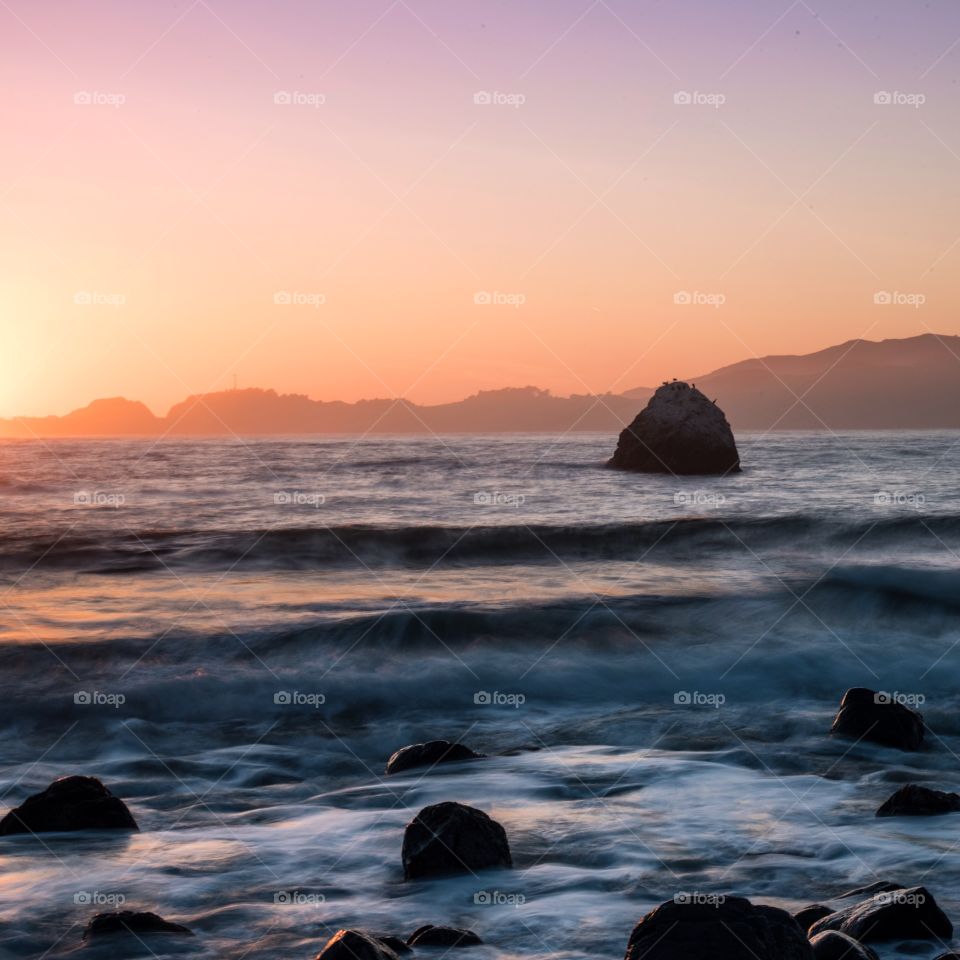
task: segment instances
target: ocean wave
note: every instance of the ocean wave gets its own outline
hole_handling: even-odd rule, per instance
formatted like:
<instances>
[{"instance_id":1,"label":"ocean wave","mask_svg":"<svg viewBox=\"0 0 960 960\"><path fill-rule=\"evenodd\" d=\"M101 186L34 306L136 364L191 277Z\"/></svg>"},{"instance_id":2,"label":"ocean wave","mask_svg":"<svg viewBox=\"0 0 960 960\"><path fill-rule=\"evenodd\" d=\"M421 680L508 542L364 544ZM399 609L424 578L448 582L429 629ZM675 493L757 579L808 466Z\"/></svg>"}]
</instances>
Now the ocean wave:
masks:
<instances>
[{"instance_id":1,"label":"ocean wave","mask_svg":"<svg viewBox=\"0 0 960 960\"><path fill-rule=\"evenodd\" d=\"M245 529L109 530L57 536L44 532L0 540L0 569L21 571L25 569L110 573L179 567L216 570L240 566L256 569L292 570L340 566L431 565L442 561L446 564L477 564L640 559L655 549L660 553L689 550L721 552L769 548L805 540L814 545L828 543L841 547L919 535L949 537L960 534L960 516L920 516L846 523L803 514L751 519L739 517L688 517L632 523L563 525L514 522L490 525L397 525L351 524Z\"/></svg>"}]
</instances>

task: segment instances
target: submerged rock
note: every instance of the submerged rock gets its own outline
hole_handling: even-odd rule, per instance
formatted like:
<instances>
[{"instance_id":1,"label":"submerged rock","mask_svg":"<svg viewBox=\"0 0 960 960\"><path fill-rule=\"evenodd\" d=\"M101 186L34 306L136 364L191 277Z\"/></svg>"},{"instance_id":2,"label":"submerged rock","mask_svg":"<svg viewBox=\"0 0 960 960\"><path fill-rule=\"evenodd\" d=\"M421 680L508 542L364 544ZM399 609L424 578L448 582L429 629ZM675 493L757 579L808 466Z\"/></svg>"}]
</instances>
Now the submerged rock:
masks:
<instances>
[{"instance_id":1,"label":"submerged rock","mask_svg":"<svg viewBox=\"0 0 960 960\"><path fill-rule=\"evenodd\" d=\"M444 740L434 740L404 747L396 751L390 758L386 767L386 774L394 774L413 768L438 764L483 758L484 755L477 753L465 745Z\"/></svg>"},{"instance_id":2,"label":"submerged rock","mask_svg":"<svg viewBox=\"0 0 960 960\"><path fill-rule=\"evenodd\" d=\"M914 784L908 784L898 790L882 804L875 814L879 817L896 816L931 816L960 811L960 794L933 790Z\"/></svg>"},{"instance_id":3,"label":"submerged rock","mask_svg":"<svg viewBox=\"0 0 960 960\"><path fill-rule=\"evenodd\" d=\"M138 936L156 933L166 933L193 936L192 931L183 925L169 921L152 912L137 912L128 910L98 914L90 920L83 934L84 940L105 935L126 933Z\"/></svg>"},{"instance_id":4,"label":"submerged rock","mask_svg":"<svg viewBox=\"0 0 960 960\"><path fill-rule=\"evenodd\" d=\"M835 931L827 931L814 936L811 941L815 960L879 960L877 954L868 946L859 942L846 934Z\"/></svg>"},{"instance_id":5,"label":"submerged rock","mask_svg":"<svg viewBox=\"0 0 960 960\"><path fill-rule=\"evenodd\" d=\"M18 807L10 811L0 822L0 836L28 833L59 832L86 830L138 830L138 826L124 802L109 791L97 778L86 776L69 776L55 781L43 791L29 797Z\"/></svg>"},{"instance_id":6,"label":"submerged rock","mask_svg":"<svg viewBox=\"0 0 960 960\"><path fill-rule=\"evenodd\" d=\"M607 465L614 468L643 472L682 475L721 475L740 471L740 460L732 431L722 410L697 389L684 382L673 381L660 387L630 425L621 432L616 450Z\"/></svg>"},{"instance_id":7,"label":"submerged rock","mask_svg":"<svg viewBox=\"0 0 960 960\"><path fill-rule=\"evenodd\" d=\"M922 744L925 730L922 715L897 702L892 702L887 694L880 694L865 688L852 688L845 693L831 729L831 734L857 740L865 740L904 750L918 750Z\"/></svg>"},{"instance_id":8,"label":"submerged rock","mask_svg":"<svg viewBox=\"0 0 960 960\"><path fill-rule=\"evenodd\" d=\"M877 893L869 899L844 908L817 922L808 930L811 936L830 930L837 930L862 942L909 939L949 939L953 932L953 925L940 908L931 894L923 887L914 887Z\"/></svg>"},{"instance_id":9,"label":"submerged rock","mask_svg":"<svg viewBox=\"0 0 960 960\"><path fill-rule=\"evenodd\" d=\"M440 874L468 872L493 867L512 867L512 860L505 829L481 810L455 802L444 802L423 808L406 828L403 841L402 856L405 878L410 879Z\"/></svg>"},{"instance_id":10,"label":"submerged rock","mask_svg":"<svg viewBox=\"0 0 960 960\"><path fill-rule=\"evenodd\" d=\"M820 904L815 904L806 907L794 914L794 918L804 931L808 930L812 924L834 912L833 908Z\"/></svg>"},{"instance_id":11,"label":"submerged rock","mask_svg":"<svg viewBox=\"0 0 960 960\"><path fill-rule=\"evenodd\" d=\"M383 941L363 931L348 929L340 929L325 945L314 960L398 960L397 953Z\"/></svg>"},{"instance_id":12,"label":"submerged rock","mask_svg":"<svg viewBox=\"0 0 960 960\"><path fill-rule=\"evenodd\" d=\"M628 943L625 960L749 960L812 960L814 954L804 932L791 915L785 911L767 906L756 906L744 898L728 897L714 904L666 902L643 917L633 930Z\"/></svg>"},{"instance_id":13,"label":"submerged rock","mask_svg":"<svg viewBox=\"0 0 960 960\"><path fill-rule=\"evenodd\" d=\"M406 943L410 946L464 947L479 945L483 943L480 937L472 931L463 929L428 924L418 928L408 939Z\"/></svg>"}]
</instances>

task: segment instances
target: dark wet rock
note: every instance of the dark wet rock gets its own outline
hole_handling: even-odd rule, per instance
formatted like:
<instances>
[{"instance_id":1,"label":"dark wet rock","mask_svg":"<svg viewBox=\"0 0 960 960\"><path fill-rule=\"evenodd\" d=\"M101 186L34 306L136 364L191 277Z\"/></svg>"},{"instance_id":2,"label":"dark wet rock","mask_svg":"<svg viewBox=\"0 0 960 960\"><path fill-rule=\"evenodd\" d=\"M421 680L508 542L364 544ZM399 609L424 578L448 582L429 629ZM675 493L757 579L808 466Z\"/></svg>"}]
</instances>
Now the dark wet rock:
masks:
<instances>
[{"instance_id":1,"label":"dark wet rock","mask_svg":"<svg viewBox=\"0 0 960 960\"><path fill-rule=\"evenodd\" d=\"M483 758L484 755L477 753L465 745L444 740L435 740L403 747L390 757L386 767L386 774L393 774L418 767Z\"/></svg>"},{"instance_id":2,"label":"dark wet rock","mask_svg":"<svg viewBox=\"0 0 960 960\"><path fill-rule=\"evenodd\" d=\"M427 924L417 929L406 941L409 946L465 947L479 945L483 942L477 934L470 930Z\"/></svg>"},{"instance_id":3,"label":"dark wet rock","mask_svg":"<svg viewBox=\"0 0 960 960\"><path fill-rule=\"evenodd\" d=\"M879 960L876 953L868 946L859 942L846 934L835 931L827 931L814 936L811 941L815 960Z\"/></svg>"},{"instance_id":4,"label":"dark wet rock","mask_svg":"<svg viewBox=\"0 0 960 960\"><path fill-rule=\"evenodd\" d=\"M871 898L842 909L815 923L809 930L811 937L828 930L837 930L863 942L911 939L950 939L953 931L952 924L940 908L931 894L923 886L875 893Z\"/></svg>"},{"instance_id":5,"label":"dark wet rock","mask_svg":"<svg viewBox=\"0 0 960 960\"><path fill-rule=\"evenodd\" d=\"M937 956L934 960L960 960L960 954L954 953L945 953Z\"/></svg>"},{"instance_id":6,"label":"dark wet rock","mask_svg":"<svg viewBox=\"0 0 960 960\"><path fill-rule=\"evenodd\" d=\"M400 937L392 935L375 937L374 938L398 954L412 953L411 949L404 940Z\"/></svg>"},{"instance_id":7,"label":"dark wet rock","mask_svg":"<svg viewBox=\"0 0 960 960\"><path fill-rule=\"evenodd\" d=\"M908 784L898 790L882 804L875 814L879 817L896 816L931 816L960 811L960 794L940 791L913 784Z\"/></svg>"},{"instance_id":8,"label":"dark wet rock","mask_svg":"<svg viewBox=\"0 0 960 960\"><path fill-rule=\"evenodd\" d=\"M922 744L924 736L924 723L921 714L899 703L889 701L884 694L880 694L865 688L852 688L845 693L831 729L832 734L856 740L865 740L904 750L918 750Z\"/></svg>"},{"instance_id":9,"label":"dark wet rock","mask_svg":"<svg viewBox=\"0 0 960 960\"><path fill-rule=\"evenodd\" d=\"M85 939L114 934L132 934L138 936L153 934L173 934L193 936L192 930L180 924L169 921L152 912L125 911L100 913L90 920L83 934Z\"/></svg>"},{"instance_id":10,"label":"dark wet rock","mask_svg":"<svg viewBox=\"0 0 960 960\"><path fill-rule=\"evenodd\" d=\"M820 904L815 904L806 907L794 914L794 918L803 930L808 930L812 924L834 912L833 908Z\"/></svg>"},{"instance_id":11,"label":"dark wet rock","mask_svg":"<svg viewBox=\"0 0 960 960\"><path fill-rule=\"evenodd\" d=\"M666 473L678 475L720 475L737 472L740 468L739 456L731 428L720 408L697 389L683 382L674 381L658 388L643 411L620 434L616 450L607 465L614 468L651 473Z\"/></svg>"},{"instance_id":12,"label":"dark wet rock","mask_svg":"<svg viewBox=\"0 0 960 960\"><path fill-rule=\"evenodd\" d=\"M124 802L112 794L97 778L85 776L69 776L55 781L43 791L29 797L18 807L10 811L0 822L0 836L28 833L61 832L85 830L138 830L138 826Z\"/></svg>"},{"instance_id":13,"label":"dark wet rock","mask_svg":"<svg viewBox=\"0 0 960 960\"><path fill-rule=\"evenodd\" d=\"M402 856L405 878L410 879L442 874L469 872L494 867L512 867L512 858L504 828L482 811L460 803L444 802L423 808L406 828L403 841Z\"/></svg>"},{"instance_id":14,"label":"dark wet rock","mask_svg":"<svg viewBox=\"0 0 960 960\"><path fill-rule=\"evenodd\" d=\"M668 901L647 914L635 927L629 939L625 960L752 960L812 960L814 955L802 929L788 912L768 906L756 906L744 898L728 897L717 903L679 902Z\"/></svg>"},{"instance_id":15,"label":"dark wet rock","mask_svg":"<svg viewBox=\"0 0 960 960\"><path fill-rule=\"evenodd\" d=\"M382 940L362 931L347 929L341 929L329 940L314 960L397 960L397 953Z\"/></svg>"}]
</instances>

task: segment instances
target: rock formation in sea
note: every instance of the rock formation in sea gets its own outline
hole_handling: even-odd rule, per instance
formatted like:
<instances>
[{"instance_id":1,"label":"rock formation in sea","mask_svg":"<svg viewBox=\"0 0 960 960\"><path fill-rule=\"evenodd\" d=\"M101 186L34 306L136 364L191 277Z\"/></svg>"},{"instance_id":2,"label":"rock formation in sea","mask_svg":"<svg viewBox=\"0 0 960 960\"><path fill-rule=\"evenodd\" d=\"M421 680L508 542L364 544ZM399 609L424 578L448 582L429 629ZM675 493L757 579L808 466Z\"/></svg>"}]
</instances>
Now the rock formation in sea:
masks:
<instances>
[{"instance_id":1,"label":"rock formation in sea","mask_svg":"<svg viewBox=\"0 0 960 960\"><path fill-rule=\"evenodd\" d=\"M340 929L328 941L314 960L398 960L397 953L383 941L363 931L350 929Z\"/></svg>"},{"instance_id":2,"label":"rock formation in sea","mask_svg":"<svg viewBox=\"0 0 960 960\"><path fill-rule=\"evenodd\" d=\"M482 754L477 753L465 745L444 740L435 740L404 747L396 751L390 758L386 767L386 774L394 774L417 767L482 758Z\"/></svg>"},{"instance_id":3,"label":"rock formation in sea","mask_svg":"<svg viewBox=\"0 0 960 960\"><path fill-rule=\"evenodd\" d=\"M813 924L809 931L811 937L828 930L836 930L863 942L915 939L950 939L953 934L953 926L930 892L923 886L878 892L866 900L843 908Z\"/></svg>"},{"instance_id":4,"label":"rock formation in sea","mask_svg":"<svg viewBox=\"0 0 960 960\"><path fill-rule=\"evenodd\" d=\"M707 902L673 900L663 903L640 920L629 938L625 960L761 960L813 960L813 952L804 932L789 913L774 907L755 905L741 897L718 897Z\"/></svg>"},{"instance_id":5,"label":"rock formation in sea","mask_svg":"<svg viewBox=\"0 0 960 960\"><path fill-rule=\"evenodd\" d=\"M55 781L40 793L30 796L19 806L7 813L0 822L0 837L14 834L114 829L137 831L138 827L127 806L96 778L87 776L69 776Z\"/></svg>"},{"instance_id":6,"label":"rock formation in sea","mask_svg":"<svg viewBox=\"0 0 960 960\"><path fill-rule=\"evenodd\" d=\"M502 826L481 810L455 802L443 802L423 808L406 828L402 848L402 858L405 878L409 880L428 876L466 872L495 867L512 867L512 860L506 833Z\"/></svg>"},{"instance_id":7,"label":"rock formation in sea","mask_svg":"<svg viewBox=\"0 0 960 960\"><path fill-rule=\"evenodd\" d=\"M732 431L723 411L700 391L684 382L674 381L658 388L646 406L620 434L616 450L607 465L614 468L642 472L681 475L723 475L740 471L740 459Z\"/></svg>"},{"instance_id":8,"label":"rock formation in sea","mask_svg":"<svg viewBox=\"0 0 960 960\"><path fill-rule=\"evenodd\" d=\"M90 920L84 932L84 939L90 939L112 934L128 934L137 938L150 934L172 934L193 936L192 931L185 926L167 920L154 913L125 910L98 914Z\"/></svg>"},{"instance_id":9,"label":"rock formation in sea","mask_svg":"<svg viewBox=\"0 0 960 960\"><path fill-rule=\"evenodd\" d=\"M418 946L444 947L446 948L475 946L483 943L480 937L472 931L464 929L426 924L415 931L407 940L407 945L411 947Z\"/></svg>"},{"instance_id":10,"label":"rock formation in sea","mask_svg":"<svg viewBox=\"0 0 960 960\"><path fill-rule=\"evenodd\" d=\"M898 816L933 816L960 811L960 794L935 790L915 784L907 784L898 790L886 800L876 812L877 817Z\"/></svg>"},{"instance_id":11,"label":"rock formation in sea","mask_svg":"<svg viewBox=\"0 0 960 960\"><path fill-rule=\"evenodd\" d=\"M883 745L911 751L919 749L922 744L925 730L922 715L893 699L889 694L876 692L865 688L852 688L845 692L831 729L832 734L856 740L867 740Z\"/></svg>"}]
</instances>

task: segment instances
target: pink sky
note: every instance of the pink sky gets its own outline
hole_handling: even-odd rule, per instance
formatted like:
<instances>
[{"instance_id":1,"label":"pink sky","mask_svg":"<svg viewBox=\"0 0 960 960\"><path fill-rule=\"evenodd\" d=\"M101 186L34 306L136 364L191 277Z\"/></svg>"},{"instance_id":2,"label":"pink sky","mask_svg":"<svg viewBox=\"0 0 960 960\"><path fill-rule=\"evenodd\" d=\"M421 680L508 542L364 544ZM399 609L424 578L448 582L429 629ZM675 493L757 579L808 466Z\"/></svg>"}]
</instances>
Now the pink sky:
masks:
<instances>
[{"instance_id":1,"label":"pink sky","mask_svg":"<svg viewBox=\"0 0 960 960\"><path fill-rule=\"evenodd\" d=\"M433 0L256 3L5 0L0 5L0 104L5 136L0 161L0 415L65 412L101 395L142 399L159 413L186 394L232 386L270 386L323 399L402 395L425 403L459 398L479 389L532 383L561 393L616 390L697 374L754 354L807 352L850 338L958 332L954 277L960 267L960 85L960 9L951 3L854 2L815 15L805 2L631 3L626 0L450 3ZM877 303L877 293L899 293L901 302Z\"/></svg>"}]
</instances>

